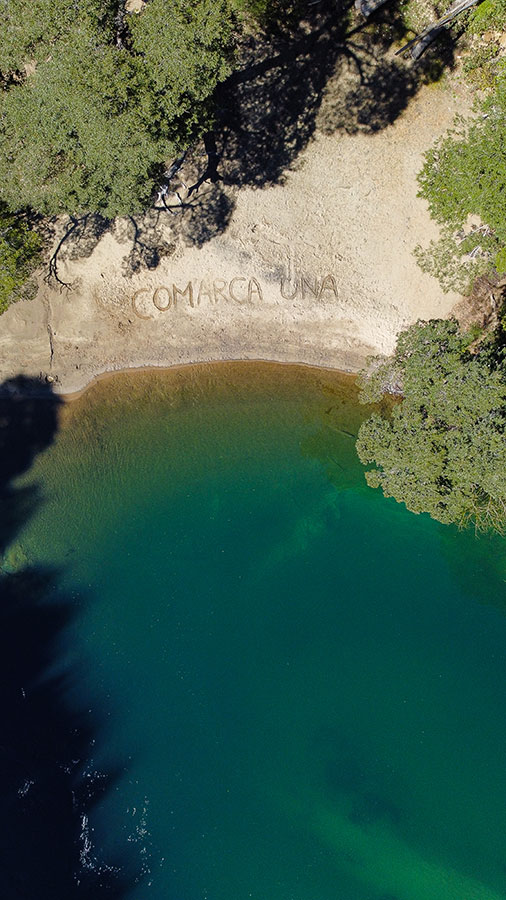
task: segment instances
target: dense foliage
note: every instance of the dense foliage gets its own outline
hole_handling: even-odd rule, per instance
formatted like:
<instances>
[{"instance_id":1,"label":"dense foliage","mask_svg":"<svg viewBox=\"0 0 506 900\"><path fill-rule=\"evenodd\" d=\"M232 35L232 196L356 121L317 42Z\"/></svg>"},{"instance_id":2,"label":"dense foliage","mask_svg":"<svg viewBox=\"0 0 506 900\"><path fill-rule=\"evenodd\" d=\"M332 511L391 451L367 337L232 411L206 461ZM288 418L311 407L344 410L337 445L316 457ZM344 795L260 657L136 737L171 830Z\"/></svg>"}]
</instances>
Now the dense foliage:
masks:
<instances>
[{"instance_id":1,"label":"dense foliage","mask_svg":"<svg viewBox=\"0 0 506 900\"><path fill-rule=\"evenodd\" d=\"M107 217L130 214L146 206L167 162L209 126L212 96L218 82L229 74L234 18L229 0L153 0L138 14L125 15L123 3L115 0L42 0L35 5L32 0L4 0L3 44L0 53L0 70L4 86L0 100L0 180L2 197L12 210L29 205L43 214L98 212Z\"/></svg>"},{"instance_id":2,"label":"dense foliage","mask_svg":"<svg viewBox=\"0 0 506 900\"><path fill-rule=\"evenodd\" d=\"M493 30L500 31L506 29L506 0L481 0L483 1L471 10L469 18L469 29L471 33L480 35L487 31Z\"/></svg>"},{"instance_id":3,"label":"dense foliage","mask_svg":"<svg viewBox=\"0 0 506 900\"><path fill-rule=\"evenodd\" d=\"M378 400L387 385L394 383L402 387L403 399L395 404L389 417L374 413L360 428L357 444L358 455L364 464L376 464L365 474L369 485L382 488L384 494L404 503L414 513L426 512L439 521L463 526L472 521L478 529L504 530L506 526L506 370L504 365L496 365L493 356L485 350L479 353L473 352L471 334L461 334L455 321L434 320L417 323L399 336L394 356L379 366L373 375L364 381L363 402Z\"/></svg>"},{"instance_id":4,"label":"dense foliage","mask_svg":"<svg viewBox=\"0 0 506 900\"><path fill-rule=\"evenodd\" d=\"M501 36L506 28L506 0L483 0L467 14L467 44L463 59L463 72L474 85L487 92L487 96L479 103L474 118L457 120L455 129L437 143L426 155L425 165L419 175L420 195L428 201L431 215L441 226L441 236L424 251L419 247L414 251L422 268L439 279L444 290L454 289L468 294L478 274L506 273L506 145L504 137L506 132L506 64Z\"/></svg>"},{"instance_id":5,"label":"dense foliage","mask_svg":"<svg viewBox=\"0 0 506 900\"><path fill-rule=\"evenodd\" d=\"M0 0L0 10L2 22L2 40L0 44L0 71L5 76L9 73L15 72L20 76L24 75L26 67L46 58L58 44L79 21L85 26L103 34L105 40L111 40L114 36L114 20L118 4L109 0L57 0Z\"/></svg>"},{"instance_id":6,"label":"dense foliage","mask_svg":"<svg viewBox=\"0 0 506 900\"><path fill-rule=\"evenodd\" d=\"M0 0L2 31L0 53L0 312L19 295L22 283L38 261L41 239L30 231L19 211L28 208L44 215L97 213L106 218L130 214L149 207L155 188L160 185L166 165L210 126L212 115L212 97L216 87L231 71L235 14L232 0L150 0L138 14L127 14L125 0Z\"/></svg>"},{"instance_id":7,"label":"dense foliage","mask_svg":"<svg viewBox=\"0 0 506 900\"><path fill-rule=\"evenodd\" d=\"M425 269L439 277L445 289L455 288L465 291L473 277L484 272L506 273L506 74L497 80L493 91L482 104L479 116L470 121L461 120L456 130L438 142L426 155L425 164L419 176L421 188L420 195L428 201L431 214L443 227L440 241L431 245L428 252L417 251L419 259ZM472 223L467 219L470 215L476 217Z\"/></svg>"},{"instance_id":8,"label":"dense foliage","mask_svg":"<svg viewBox=\"0 0 506 900\"><path fill-rule=\"evenodd\" d=\"M272 32L288 30L298 22L307 4L307 0L231 0L238 11L244 13L253 18L264 27Z\"/></svg>"},{"instance_id":9,"label":"dense foliage","mask_svg":"<svg viewBox=\"0 0 506 900\"><path fill-rule=\"evenodd\" d=\"M0 313L4 311L12 300L26 294L26 280L39 263L42 241L38 234L27 225L20 216L13 215L0 203Z\"/></svg>"}]
</instances>

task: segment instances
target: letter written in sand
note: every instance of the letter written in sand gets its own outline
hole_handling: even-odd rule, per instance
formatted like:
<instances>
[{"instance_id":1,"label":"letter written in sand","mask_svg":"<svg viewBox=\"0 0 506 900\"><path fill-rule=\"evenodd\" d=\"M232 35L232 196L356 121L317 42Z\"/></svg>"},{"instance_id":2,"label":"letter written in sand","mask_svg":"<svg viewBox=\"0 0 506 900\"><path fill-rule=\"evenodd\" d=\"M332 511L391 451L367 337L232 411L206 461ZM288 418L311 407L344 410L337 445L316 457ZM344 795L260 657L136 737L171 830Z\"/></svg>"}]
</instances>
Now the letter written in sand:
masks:
<instances>
[{"instance_id":1,"label":"letter written in sand","mask_svg":"<svg viewBox=\"0 0 506 900\"><path fill-rule=\"evenodd\" d=\"M154 316L146 315L140 312L138 305L138 300L142 294L148 294L151 292L147 289L140 289L133 294L132 301L132 306L134 314L140 319L144 319L145 320L154 318L152 317Z\"/></svg>"},{"instance_id":2,"label":"letter written in sand","mask_svg":"<svg viewBox=\"0 0 506 900\"><path fill-rule=\"evenodd\" d=\"M176 307L177 297L180 294L181 298L186 297L189 303L192 308L194 307L193 292L193 286L191 281L189 281L184 289L181 289L174 284L173 285L173 301L174 305Z\"/></svg>"},{"instance_id":3,"label":"letter written in sand","mask_svg":"<svg viewBox=\"0 0 506 900\"><path fill-rule=\"evenodd\" d=\"M338 294L337 287L335 279L332 275L326 275L323 279L318 296L318 300L327 299L331 299L331 296L323 297L324 291L331 292L334 296L335 300L338 300Z\"/></svg>"},{"instance_id":4,"label":"letter written in sand","mask_svg":"<svg viewBox=\"0 0 506 900\"><path fill-rule=\"evenodd\" d=\"M257 299L257 301L260 305L262 303L263 299L262 291L259 282L255 278L251 278L248 285L248 302L252 304L254 295Z\"/></svg>"},{"instance_id":5,"label":"letter written in sand","mask_svg":"<svg viewBox=\"0 0 506 900\"><path fill-rule=\"evenodd\" d=\"M320 290L319 289L318 278L314 277L314 283L311 282L306 276L302 276L301 281L301 286L302 298L306 300L307 290L315 299L319 299Z\"/></svg>"},{"instance_id":6,"label":"letter written in sand","mask_svg":"<svg viewBox=\"0 0 506 900\"><path fill-rule=\"evenodd\" d=\"M213 303L213 297L211 291L211 289L205 280L202 280L200 283L197 298L197 305L200 305L202 299L205 298L209 304Z\"/></svg>"},{"instance_id":7,"label":"letter written in sand","mask_svg":"<svg viewBox=\"0 0 506 900\"><path fill-rule=\"evenodd\" d=\"M280 283L280 292L283 299L288 300L293 300L297 295L299 287L299 283L297 277L293 284L293 288L290 293L287 289L290 284L289 279L285 279L283 276Z\"/></svg>"},{"instance_id":8,"label":"letter written in sand","mask_svg":"<svg viewBox=\"0 0 506 900\"><path fill-rule=\"evenodd\" d=\"M241 283L246 283L247 279L243 277L235 277L230 281L229 286L229 293L232 300L241 305L245 303L247 300L246 292L241 288L237 287ZM239 295L239 291L243 295L241 296ZM248 291L248 297L249 295L249 289Z\"/></svg>"},{"instance_id":9,"label":"letter written in sand","mask_svg":"<svg viewBox=\"0 0 506 900\"><path fill-rule=\"evenodd\" d=\"M156 308L160 311L166 311L171 306L172 300L171 294L169 288L163 286L159 286L155 291L153 295L153 303Z\"/></svg>"},{"instance_id":10,"label":"letter written in sand","mask_svg":"<svg viewBox=\"0 0 506 900\"><path fill-rule=\"evenodd\" d=\"M218 303L220 299L225 300L223 301L228 302L228 298L224 292L224 291L227 286L227 282L221 279L217 279L213 281L214 302Z\"/></svg>"}]
</instances>

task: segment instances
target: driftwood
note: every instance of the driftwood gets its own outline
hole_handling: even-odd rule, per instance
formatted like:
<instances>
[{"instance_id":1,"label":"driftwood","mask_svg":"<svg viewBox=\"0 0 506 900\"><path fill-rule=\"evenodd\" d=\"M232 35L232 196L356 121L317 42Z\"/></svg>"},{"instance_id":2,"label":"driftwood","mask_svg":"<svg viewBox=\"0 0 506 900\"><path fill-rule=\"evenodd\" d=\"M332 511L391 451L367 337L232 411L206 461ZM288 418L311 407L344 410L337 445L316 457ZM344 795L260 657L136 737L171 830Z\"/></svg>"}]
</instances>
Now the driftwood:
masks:
<instances>
[{"instance_id":1,"label":"driftwood","mask_svg":"<svg viewBox=\"0 0 506 900\"><path fill-rule=\"evenodd\" d=\"M362 14L366 18L369 16L379 8L385 4L389 0L355 0L355 9Z\"/></svg>"},{"instance_id":2,"label":"driftwood","mask_svg":"<svg viewBox=\"0 0 506 900\"><path fill-rule=\"evenodd\" d=\"M422 55L425 50L445 27L452 20L466 10L482 1L480 0L456 0L443 16L438 20L430 25L396 52L396 56L409 51L412 59L417 59Z\"/></svg>"}]
</instances>

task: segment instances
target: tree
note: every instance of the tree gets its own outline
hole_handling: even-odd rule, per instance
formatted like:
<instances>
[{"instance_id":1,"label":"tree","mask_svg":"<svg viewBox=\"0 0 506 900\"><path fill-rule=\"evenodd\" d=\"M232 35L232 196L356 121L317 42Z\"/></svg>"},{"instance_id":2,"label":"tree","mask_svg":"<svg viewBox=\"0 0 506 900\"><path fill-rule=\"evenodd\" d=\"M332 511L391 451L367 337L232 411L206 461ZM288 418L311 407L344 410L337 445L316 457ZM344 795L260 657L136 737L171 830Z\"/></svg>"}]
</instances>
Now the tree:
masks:
<instances>
[{"instance_id":1,"label":"tree","mask_svg":"<svg viewBox=\"0 0 506 900\"><path fill-rule=\"evenodd\" d=\"M42 243L40 236L19 216L12 215L0 202L0 313L4 311L12 300L17 299L27 292L26 281L33 270L40 264Z\"/></svg>"},{"instance_id":2,"label":"tree","mask_svg":"<svg viewBox=\"0 0 506 900\"><path fill-rule=\"evenodd\" d=\"M404 503L414 513L426 512L439 521L464 526L473 521L477 529L505 530L506 525L506 371L504 364L496 365L486 347L480 352L472 352L472 334L460 334L456 320L433 320L418 323L399 335L394 356L380 365L369 380L364 379L363 402L378 400L387 384L393 381L402 387L403 399L395 404L388 418L375 413L360 426L356 450L362 463L376 466L365 474L368 484L373 487L381 487L385 495Z\"/></svg>"},{"instance_id":3,"label":"tree","mask_svg":"<svg viewBox=\"0 0 506 900\"><path fill-rule=\"evenodd\" d=\"M8 7L6 48L0 56L0 66L6 86L0 98L0 180L2 197L12 210L28 206L44 214L68 213L77 217L95 211L108 218L135 213L147 206L168 161L184 149L209 127L212 96L217 83L230 72L233 16L228 0L197 0L152 0L139 15L124 16L123 3L91 0L78 4L71 0L40 0L40 23L29 0L16 0Z\"/></svg>"},{"instance_id":4,"label":"tree","mask_svg":"<svg viewBox=\"0 0 506 900\"><path fill-rule=\"evenodd\" d=\"M418 177L421 188L419 195L427 199L432 217L444 227L440 242L433 242L426 252L417 247L417 255L423 269L439 277L445 290L452 288L466 292L475 276L484 272L506 272L506 75L497 78L493 91L480 106L481 116L468 121L461 118L456 129L437 143L426 155L425 165ZM479 218L471 229L466 226L469 214Z\"/></svg>"},{"instance_id":5,"label":"tree","mask_svg":"<svg viewBox=\"0 0 506 900\"><path fill-rule=\"evenodd\" d=\"M0 71L4 77L10 73L26 74L25 69L27 63L32 66L50 55L59 40L63 38L75 25L78 18L81 23L101 32L106 40L114 37L114 25L120 3L115 0L79 0L78 4L73 0L36 0L0 0L0 10L2 18L2 40L0 44Z\"/></svg>"},{"instance_id":6,"label":"tree","mask_svg":"<svg viewBox=\"0 0 506 900\"><path fill-rule=\"evenodd\" d=\"M299 22L307 6L307 0L233 0L234 4L238 10L253 18L267 31L272 33L288 31Z\"/></svg>"},{"instance_id":7,"label":"tree","mask_svg":"<svg viewBox=\"0 0 506 900\"><path fill-rule=\"evenodd\" d=\"M134 50L142 56L144 67L148 70L153 89L163 101L164 114L175 120L184 119L189 131L193 122L202 124L202 103L205 111L210 97L218 83L226 78L230 72L233 19L231 6L227 0L201 0L197 3L191 4L184 0L169 3L165 0L151 0L142 14L131 18L130 25Z\"/></svg>"}]
</instances>

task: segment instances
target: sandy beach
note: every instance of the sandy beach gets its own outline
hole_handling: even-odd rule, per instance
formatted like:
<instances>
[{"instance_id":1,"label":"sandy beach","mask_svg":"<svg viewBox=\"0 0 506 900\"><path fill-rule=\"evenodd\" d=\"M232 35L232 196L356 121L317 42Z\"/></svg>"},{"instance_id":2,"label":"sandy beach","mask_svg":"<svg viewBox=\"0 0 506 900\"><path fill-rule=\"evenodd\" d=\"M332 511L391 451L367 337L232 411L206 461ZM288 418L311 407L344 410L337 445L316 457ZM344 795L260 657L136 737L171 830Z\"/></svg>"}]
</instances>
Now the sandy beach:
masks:
<instances>
[{"instance_id":1,"label":"sandy beach","mask_svg":"<svg viewBox=\"0 0 506 900\"><path fill-rule=\"evenodd\" d=\"M79 247L60 256L59 277L73 286L69 290L45 283L41 275L37 297L13 305L0 319L0 379L20 374L53 379L56 391L64 393L80 390L100 373L143 366L163 366L215 360L259 359L321 365L355 373L370 354L391 353L399 330L418 319L448 316L460 297L443 293L437 281L421 272L413 256L413 247L438 235L424 202L417 198L417 176L424 152L450 125L463 102L449 85L423 86L395 122L376 133L329 131L326 124L331 101L331 83L320 105L313 137L276 184L265 187L218 188L231 211L226 225L215 234L195 235L195 222L213 199L214 186L204 184L198 194L199 210L188 233L188 217L156 209L141 222L136 237L132 221L119 221L78 258ZM135 254L141 248L157 247L149 267L135 263Z\"/></svg>"}]
</instances>

